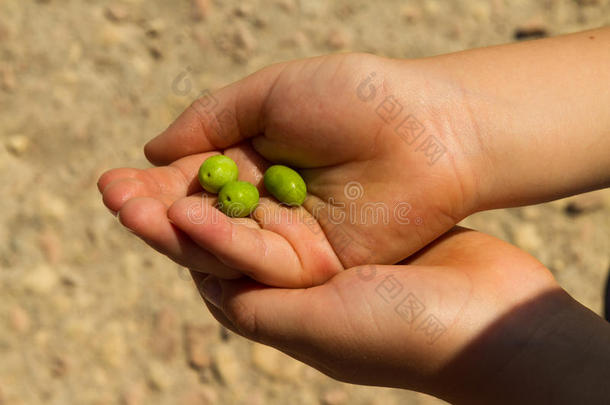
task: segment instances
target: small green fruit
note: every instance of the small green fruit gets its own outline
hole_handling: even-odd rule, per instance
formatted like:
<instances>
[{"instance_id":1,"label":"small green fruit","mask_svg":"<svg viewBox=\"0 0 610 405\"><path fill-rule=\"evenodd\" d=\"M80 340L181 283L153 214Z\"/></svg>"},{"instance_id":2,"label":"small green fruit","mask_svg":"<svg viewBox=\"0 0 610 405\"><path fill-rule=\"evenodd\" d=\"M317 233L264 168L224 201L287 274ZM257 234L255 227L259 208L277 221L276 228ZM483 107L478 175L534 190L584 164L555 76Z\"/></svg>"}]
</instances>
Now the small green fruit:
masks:
<instances>
[{"instance_id":1,"label":"small green fruit","mask_svg":"<svg viewBox=\"0 0 610 405\"><path fill-rule=\"evenodd\" d=\"M236 181L238 177L238 169L236 163L229 157L222 155L215 155L205 160L200 167L198 174L198 178L201 185L205 190L211 193L217 193L226 184L232 181Z\"/></svg>"},{"instance_id":2,"label":"small green fruit","mask_svg":"<svg viewBox=\"0 0 610 405\"><path fill-rule=\"evenodd\" d=\"M218 196L218 201L220 210L229 217L237 217L239 218L248 216L256 207L259 201L259 194L257 188L250 183L242 181L232 181L222 187Z\"/></svg>"},{"instance_id":3,"label":"small green fruit","mask_svg":"<svg viewBox=\"0 0 610 405\"><path fill-rule=\"evenodd\" d=\"M268 168L264 175L264 184L268 192L281 202L288 205L295 206L301 205L305 200L307 193L306 185L302 177L294 170L286 166L280 165L275 165Z\"/></svg>"}]
</instances>

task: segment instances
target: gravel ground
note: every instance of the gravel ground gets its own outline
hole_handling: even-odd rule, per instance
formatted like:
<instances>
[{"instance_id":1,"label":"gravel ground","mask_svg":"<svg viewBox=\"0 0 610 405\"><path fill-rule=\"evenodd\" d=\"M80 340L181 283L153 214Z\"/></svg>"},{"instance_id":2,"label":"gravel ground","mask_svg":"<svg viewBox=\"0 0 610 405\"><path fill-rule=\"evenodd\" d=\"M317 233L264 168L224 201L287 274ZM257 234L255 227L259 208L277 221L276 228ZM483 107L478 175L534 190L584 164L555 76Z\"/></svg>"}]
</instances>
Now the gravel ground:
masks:
<instances>
[{"instance_id":1,"label":"gravel ground","mask_svg":"<svg viewBox=\"0 0 610 405\"><path fill-rule=\"evenodd\" d=\"M424 395L398 390L352 386L336 382L270 348L248 342L218 326L203 306L186 272L146 247L121 227L102 205L94 183L101 172L113 166L147 166L140 149L145 141L160 131L203 90L215 89L275 61L346 50L371 52L392 57L417 57L512 41L524 35L552 35L610 24L610 0L385 1L373 2L363 0L185 1L1 0L0 7L0 195L5 196L0 203L0 404L182 404L437 404L442 402ZM552 269L562 286L598 314L602 308L602 288L610 263L610 194L608 190L543 205L477 214L464 223L507 240L529 251Z\"/></svg>"}]
</instances>

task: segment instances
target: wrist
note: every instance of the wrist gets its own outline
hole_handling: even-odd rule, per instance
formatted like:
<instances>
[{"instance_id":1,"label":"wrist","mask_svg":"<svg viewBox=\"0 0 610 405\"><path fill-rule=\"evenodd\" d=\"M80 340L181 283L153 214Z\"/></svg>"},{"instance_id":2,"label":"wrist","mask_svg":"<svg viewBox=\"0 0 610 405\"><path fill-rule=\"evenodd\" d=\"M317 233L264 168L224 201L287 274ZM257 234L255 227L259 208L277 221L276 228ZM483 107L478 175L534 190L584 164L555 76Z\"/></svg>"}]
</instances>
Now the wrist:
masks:
<instances>
[{"instance_id":1,"label":"wrist","mask_svg":"<svg viewBox=\"0 0 610 405\"><path fill-rule=\"evenodd\" d=\"M485 113L467 88L454 77L452 70L445 68L445 59L451 59L451 55L442 55L438 57L408 60L395 60L397 76L402 78L399 94L403 95L402 99L412 100L409 113L414 115L422 123L423 129L422 134L410 148L405 148L405 160L416 158L421 160L421 165L426 168L432 178L451 178L445 189L453 205L450 216L458 221L480 210L486 203L487 194L481 192L488 186L489 174L489 155L481 141L481 114ZM432 139L439 145L436 149L430 146L427 151L427 139ZM428 152L442 149L438 156ZM438 158L431 162L427 159L431 156Z\"/></svg>"},{"instance_id":2,"label":"wrist","mask_svg":"<svg viewBox=\"0 0 610 405\"><path fill-rule=\"evenodd\" d=\"M483 154L478 170L481 198L479 210L533 204L610 186L610 119L606 107L610 102L610 94L607 90L610 78L607 66L610 61L605 45L610 38L609 28L541 40L472 50L429 59L430 73L460 87L464 105L468 106L476 130L473 142L479 145L473 152Z\"/></svg>"}]
</instances>

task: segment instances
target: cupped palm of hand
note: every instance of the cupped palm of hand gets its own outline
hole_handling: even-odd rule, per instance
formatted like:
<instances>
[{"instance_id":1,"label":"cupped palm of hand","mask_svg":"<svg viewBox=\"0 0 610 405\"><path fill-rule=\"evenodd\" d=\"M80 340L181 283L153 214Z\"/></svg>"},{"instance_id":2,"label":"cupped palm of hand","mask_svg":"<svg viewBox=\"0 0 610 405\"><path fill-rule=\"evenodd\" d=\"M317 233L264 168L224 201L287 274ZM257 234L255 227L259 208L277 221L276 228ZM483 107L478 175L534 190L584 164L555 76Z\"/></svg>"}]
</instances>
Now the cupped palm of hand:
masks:
<instances>
[{"instance_id":1,"label":"cupped palm of hand","mask_svg":"<svg viewBox=\"0 0 610 405\"><path fill-rule=\"evenodd\" d=\"M116 169L103 175L99 182L105 204L119 215L121 222L156 249L191 269L230 278L245 274L265 284L284 287L304 287L320 284L345 268L368 263L392 264L406 258L449 229L470 211L467 205L473 194L473 183L458 142L453 142L451 131L438 129L444 126L437 111L419 107L419 99L403 103L413 109L428 132L444 140L454 149L442 160L431 166L423 153L407 143L376 112L375 107L358 96L358 86L370 70L385 78L377 96L380 102L391 93L411 97L416 80L402 80L391 62L370 56L344 55L308 60L273 66L219 91L214 96L218 104L213 110L202 110L202 103L195 102L161 135L147 145L146 154L153 163L167 165L144 170ZM258 186L262 196L260 204L250 219L233 219L226 217L215 208L215 198L202 193L197 181L197 169L206 158L221 151L238 163L241 180L249 181ZM299 169L307 183L309 195L303 206L290 208L279 205L262 187L262 174L271 161L284 163Z\"/></svg>"}]
</instances>

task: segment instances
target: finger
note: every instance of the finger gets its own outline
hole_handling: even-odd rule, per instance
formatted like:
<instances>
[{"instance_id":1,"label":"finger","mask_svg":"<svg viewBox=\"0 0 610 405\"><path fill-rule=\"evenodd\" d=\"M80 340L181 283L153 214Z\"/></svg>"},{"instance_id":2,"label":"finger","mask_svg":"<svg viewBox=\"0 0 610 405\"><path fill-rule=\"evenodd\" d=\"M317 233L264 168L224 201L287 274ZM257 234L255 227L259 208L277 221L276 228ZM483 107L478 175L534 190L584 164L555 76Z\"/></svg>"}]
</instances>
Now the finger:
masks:
<instances>
[{"instance_id":1,"label":"finger","mask_svg":"<svg viewBox=\"0 0 610 405\"><path fill-rule=\"evenodd\" d=\"M191 272L193 279L203 301L206 306L215 319L226 328L237 335L246 336L244 332L236 327L236 326L219 307L209 302L206 298L203 292L203 286L207 278L212 276L208 276L204 274L196 272ZM272 345L277 349L281 350L286 354L300 361L313 366L324 371L324 367L314 357L306 355L303 351L296 348L294 342L285 340Z\"/></svg>"},{"instance_id":2,"label":"finger","mask_svg":"<svg viewBox=\"0 0 610 405\"><path fill-rule=\"evenodd\" d=\"M288 207L280 204L270 198L262 198L252 216L263 229L276 233L286 239L299 257L303 274L299 275L295 274L295 286L304 287L317 285L322 283L344 269L334 250L316 219L303 207ZM278 271L271 267L270 272Z\"/></svg>"},{"instance_id":3,"label":"finger","mask_svg":"<svg viewBox=\"0 0 610 405\"><path fill-rule=\"evenodd\" d=\"M219 308L208 302L204 297L202 287L205 280L210 275L195 271L191 270L190 273L193 279L195 286L197 289L206 306L215 319L226 328L230 330L235 334L239 335L240 333Z\"/></svg>"},{"instance_id":4,"label":"finger","mask_svg":"<svg viewBox=\"0 0 610 405\"><path fill-rule=\"evenodd\" d=\"M340 344L343 339L351 340L350 336L366 339L379 339L384 331L376 331L380 336L369 336L369 329L375 329L375 320L382 324L393 320L383 311L377 312L379 305L375 302L379 297L375 290L379 283L388 275L404 270L407 266L376 266L375 274L367 279L360 277L357 267L344 272L324 284L306 289L272 288L246 278L231 281L208 277L198 287L205 300L216 307L239 334L256 341L286 348L286 341L296 345L305 343L309 346L330 347ZM361 327L371 321L369 328ZM351 341L350 345L358 343Z\"/></svg>"},{"instance_id":5,"label":"finger","mask_svg":"<svg viewBox=\"0 0 610 405\"><path fill-rule=\"evenodd\" d=\"M263 132L263 122L265 101L286 64L276 64L259 71L212 94L208 92L195 101L161 134L146 144L144 151L150 162L157 165L166 164L187 155L215 150L225 149L242 141Z\"/></svg>"},{"instance_id":6,"label":"finger","mask_svg":"<svg viewBox=\"0 0 610 405\"><path fill-rule=\"evenodd\" d=\"M130 200L124 204L119 213L120 222L156 250L165 255L177 263L197 271L213 274L222 278L236 278L242 276L239 272L221 263L212 255L197 245L167 220L167 207L157 199L148 197L139 197Z\"/></svg>"},{"instance_id":7,"label":"finger","mask_svg":"<svg viewBox=\"0 0 610 405\"><path fill-rule=\"evenodd\" d=\"M205 153L186 157L175 162L168 166L145 169L121 168L108 171L101 176L98 182L98 189L102 192L104 204L113 211L119 211L124 203L132 198L143 197L152 197L156 198L168 206L177 199L201 190L197 177L199 167L203 161L218 153Z\"/></svg>"},{"instance_id":8,"label":"finger","mask_svg":"<svg viewBox=\"0 0 610 405\"><path fill-rule=\"evenodd\" d=\"M122 168L118 169L112 169L107 171L102 174L98 180L97 185L99 192L103 193L106 187L111 183L116 180L121 179L131 179L136 178L140 170L132 168Z\"/></svg>"},{"instance_id":9,"label":"finger","mask_svg":"<svg viewBox=\"0 0 610 405\"><path fill-rule=\"evenodd\" d=\"M284 340L307 339L311 336L305 325L299 322L307 318L303 310L303 302L310 301L312 311L316 305L315 295L312 291L318 288L300 289L269 288L250 279L245 278L240 282L224 283L216 277L204 277L198 285L199 292L206 303L211 305L211 311L217 320L239 334L249 339L264 343L280 343ZM280 310L275 310L270 307L280 304L284 307ZM257 298L263 300L258 302L252 307L244 307L255 303ZM283 321L287 321L285 325L280 325Z\"/></svg>"},{"instance_id":10,"label":"finger","mask_svg":"<svg viewBox=\"0 0 610 405\"><path fill-rule=\"evenodd\" d=\"M128 178L124 179L117 179L113 181L105 187L102 199L107 208L114 212L119 212L125 203L131 199L141 197L148 197L153 196L148 186L143 182L134 178Z\"/></svg>"},{"instance_id":11,"label":"finger","mask_svg":"<svg viewBox=\"0 0 610 405\"><path fill-rule=\"evenodd\" d=\"M514 309L549 291L561 291L556 282L539 271L539 263L527 254L493 238L470 231L460 232L428 248L430 252L439 251L441 256L436 265L376 266L361 266L344 271L322 285L306 289L290 289L270 288L247 279L232 281L219 280L213 277L206 278L200 288L205 299L222 313L214 312L216 317L247 338L280 348L286 352L298 353L315 367L336 378L344 378L353 383L382 385L398 376L415 384L438 372L459 355L470 342L478 342L492 326L497 331L497 321ZM448 250L453 244L459 250L466 245L474 250L465 253L467 261L460 261ZM478 252L482 255L479 263L469 257ZM491 254L499 247L501 253ZM476 362L485 360L477 355Z\"/></svg>"},{"instance_id":12,"label":"finger","mask_svg":"<svg viewBox=\"0 0 610 405\"><path fill-rule=\"evenodd\" d=\"M199 189L197 182L197 173L200 166L203 161L212 156L218 154L217 152L211 152L184 157L174 162L167 166L146 169L126 168L111 169L101 175L97 184L99 191L103 193L110 184L118 180L134 179L144 183L147 187L151 194L163 193L177 195L193 192Z\"/></svg>"},{"instance_id":13,"label":"finger","mask_svg":"<svg viewBox=\"0 0 610 405\"><path fill-rule=\"evenodd\" d=\"M274 232L260 228L251 218L233 219L226 216L210 205L201 203L201 199L194 197L189 197L177 201L171 206L168 212L169 219L180 229L184 232L197 244L216 256L222 262L265 284L287 286L301 286L309 281L301 279L304 275L300 258L287 240Z\"/></svg>"},{"instance_id":14,"label":"finger","mask_svg":"<svg viewBox=\"0 0 610 405\"><path fill-rule=\"evenodd\" d=\"M167 166L144 169L122 168L110 170L102 175L98 182L98 188L103 194L103 200L107 207L115 212L120 210L122 205L131 198L142 197L153 197L158 199L168 206L178 199L202 190L198 180L198 170L204 160L219 153L209 152L185 157L174 162ZM235 161L239 169L239 179L258 185L259 191L264 192L262 181L264 171L269 164L245 142L235 147L226 150L225 154Z\"/></svg>"},{"instance_id":15,"label":"finger","mask_svg":"<svg viewBox=\"0 0 610 405\"><path fill-rule=\"evenodd\" d=\"M250 339L277 347L284 351L300 353L305 359L317 359L323 362L313 365L323 370L332 369L333 365L349 369L353 366L361 367L370 361L368 369L380 366L375 359L397 359L395 367L400 368L399 359L412 358L414 370L434 369L438 364L430 363L433 351L445 350L450 340L451 329L432 347L428 344L430 336L423 332L419 333L403 318L410 307L401 307L402 300L412 296L418 306L435 315L435 320L449 327L459 314L461 306L468 298L470 282L467 277L453 269L441 267L401 266L375 266L375 273L363 275L356 267L343 272L324 284L306 289L271 288L244 278L237 280L219 280L214 277L206 278L200 289L206 301L215 306L223 315L216 318L230 323L238 333ZM411 305L411 301L404 301L406 305Z\"/></svg>"}]
</instances>

